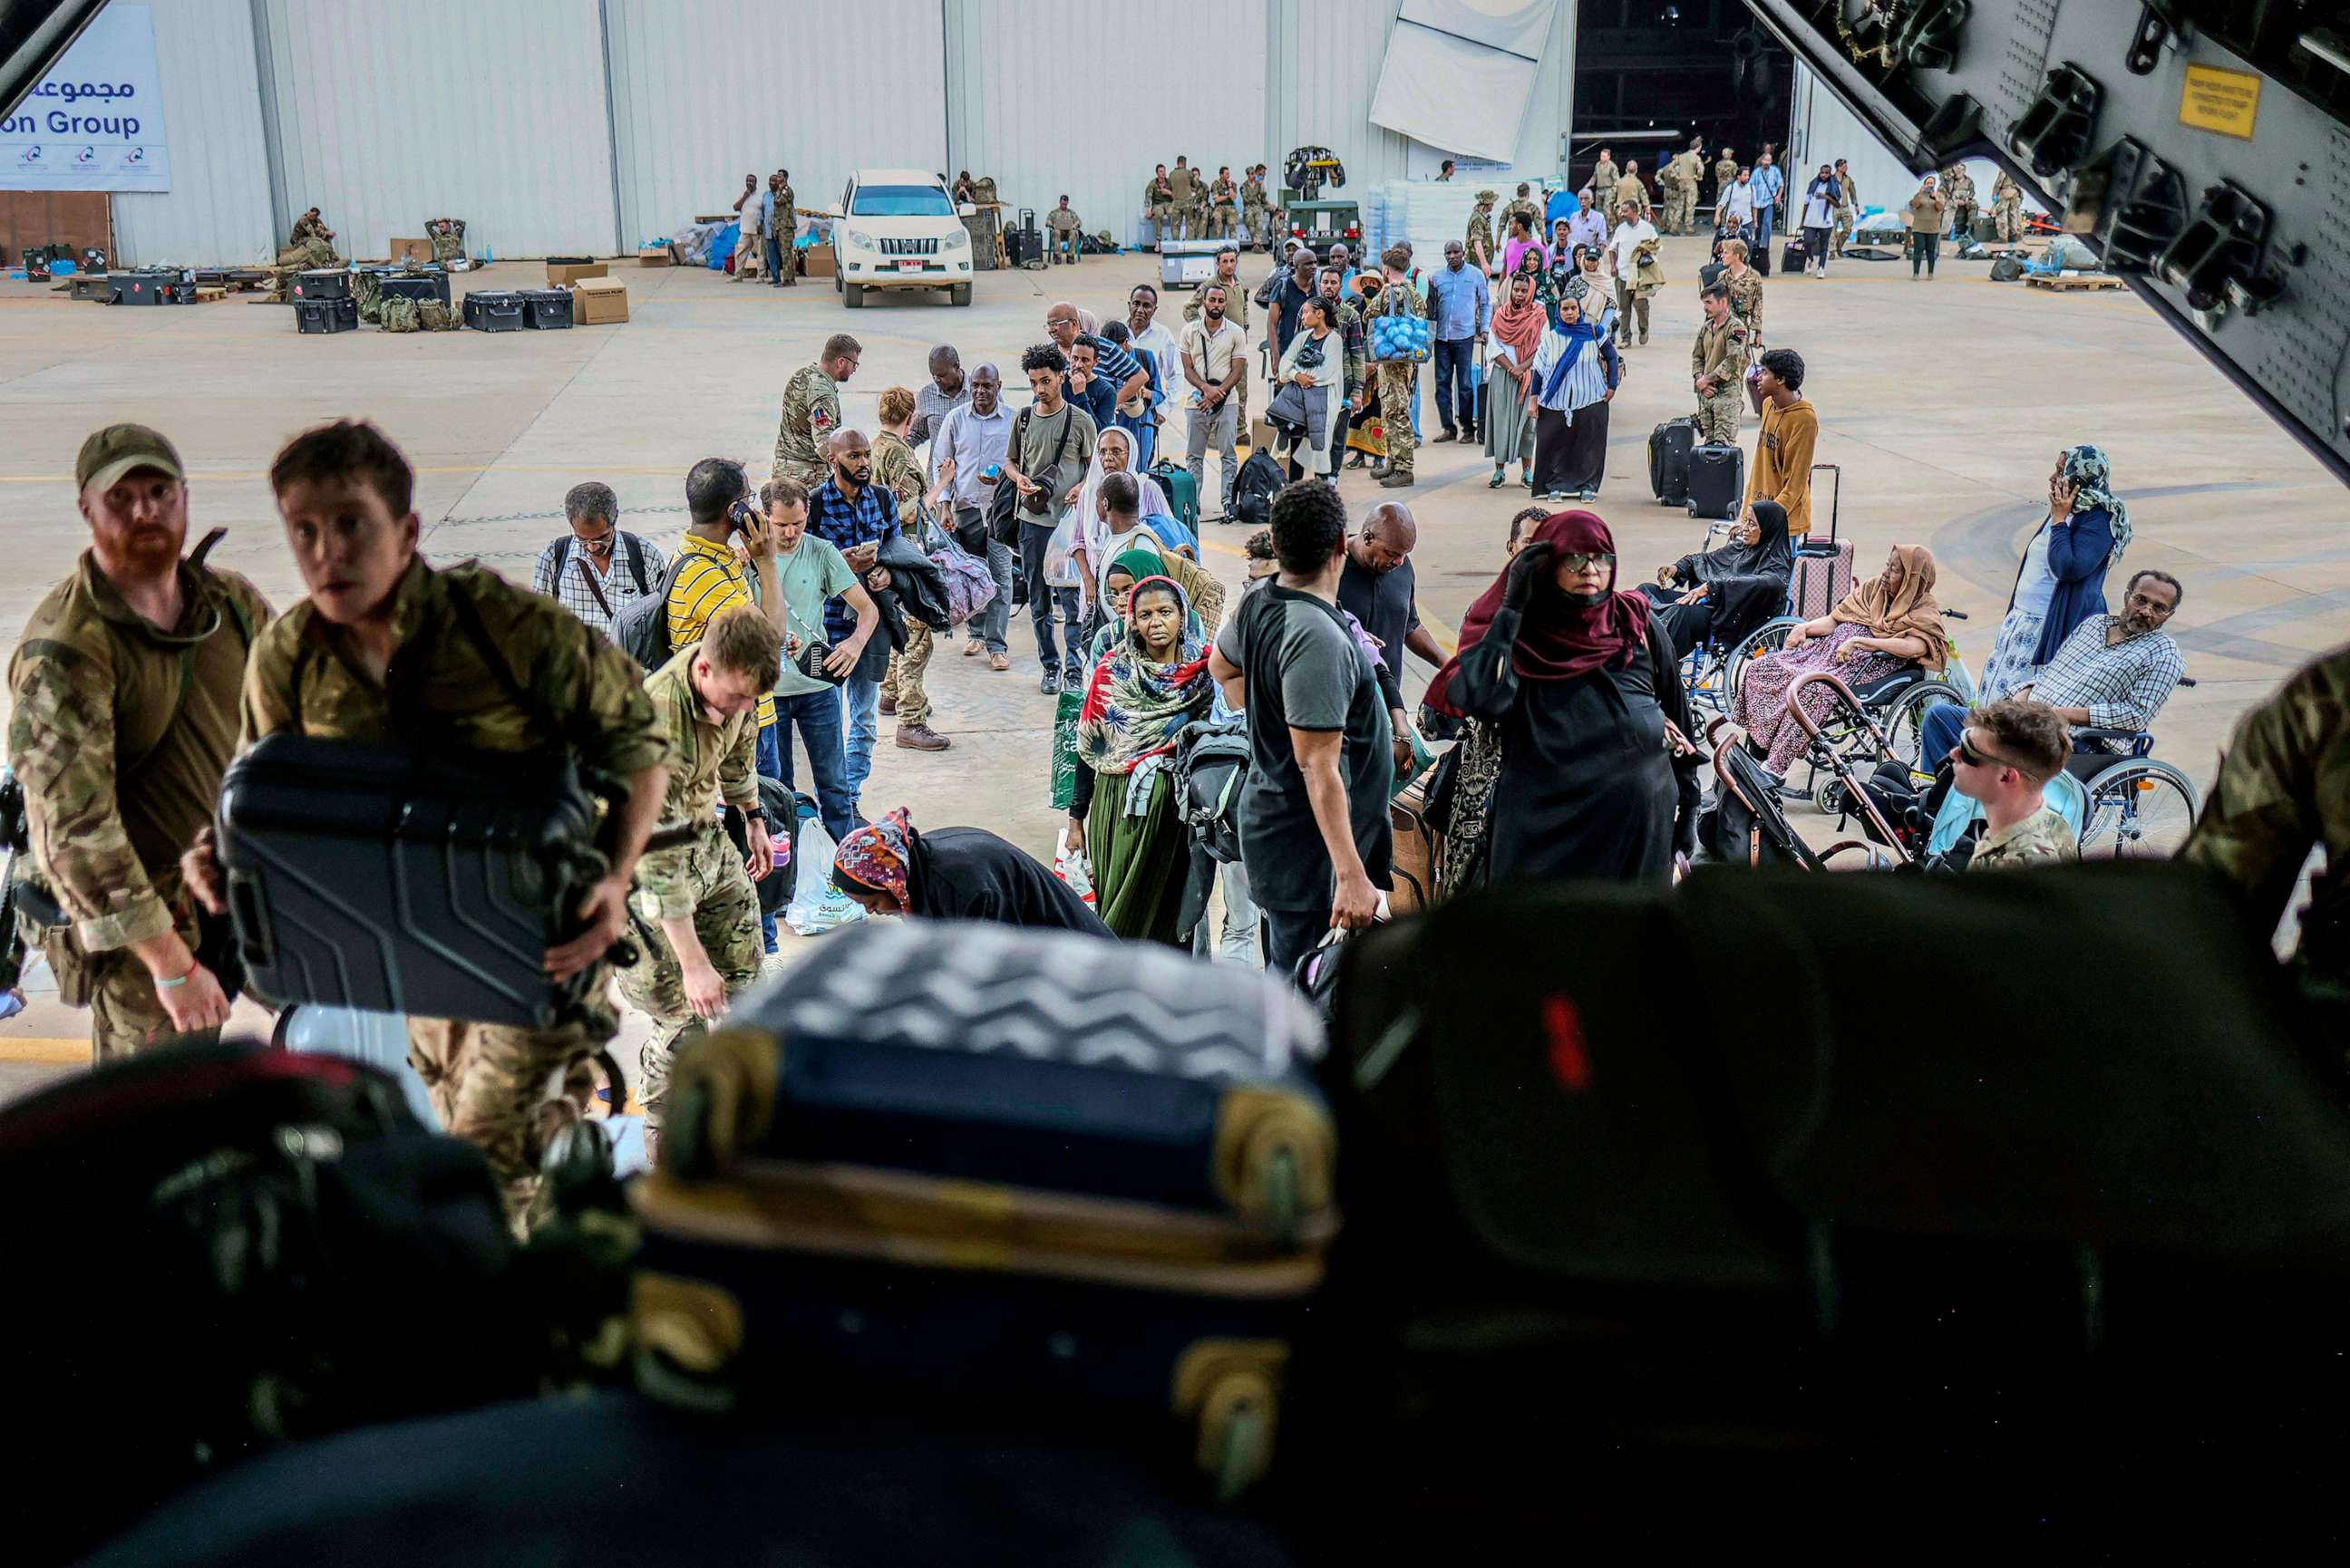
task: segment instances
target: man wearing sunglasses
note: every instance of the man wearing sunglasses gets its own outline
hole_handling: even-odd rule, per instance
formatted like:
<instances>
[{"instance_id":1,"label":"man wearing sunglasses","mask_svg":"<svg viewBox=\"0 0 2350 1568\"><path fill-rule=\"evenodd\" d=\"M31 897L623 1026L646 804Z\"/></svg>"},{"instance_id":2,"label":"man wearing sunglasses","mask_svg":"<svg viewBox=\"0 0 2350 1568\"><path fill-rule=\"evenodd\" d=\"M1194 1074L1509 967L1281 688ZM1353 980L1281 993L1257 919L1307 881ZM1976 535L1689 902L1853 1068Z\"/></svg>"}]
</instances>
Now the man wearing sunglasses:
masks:
<instances>
[{"instance_id":1,"label":"man wearing sunglasses","mask_svg":"<svg viewBox=\"0 0 2350 1568\"><path fill-rule=\"evenodd\" d=\"M1949 754L1954 790L1982 805L1986 827L1967 866L1970 870L2077 859L2077 843L2072 827L2042 798L2045 783L2063 768L2071 748L2066 725L2054 710L2042 703L2012 698L1974 710Z\"/></svg>"}]
</instances>

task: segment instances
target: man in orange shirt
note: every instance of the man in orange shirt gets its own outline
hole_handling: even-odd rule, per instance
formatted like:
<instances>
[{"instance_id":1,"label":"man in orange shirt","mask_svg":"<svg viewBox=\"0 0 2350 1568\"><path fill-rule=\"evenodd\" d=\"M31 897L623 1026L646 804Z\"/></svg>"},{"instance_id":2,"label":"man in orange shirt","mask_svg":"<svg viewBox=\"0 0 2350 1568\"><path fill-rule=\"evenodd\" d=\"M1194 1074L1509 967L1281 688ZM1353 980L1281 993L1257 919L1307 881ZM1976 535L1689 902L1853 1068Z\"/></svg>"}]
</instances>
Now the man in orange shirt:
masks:
<instances>
[{"instance_id":1,"label":"man in orange shirt","mask_svg":"<svg viewBox=\"0 0 2350 1568\"><path fill-rule=\"evenodd\" d=\"M1799 395L1805 371L1801 357L1792 349L1777 348L1762 355L1749 383L1761 421L1761 432L1746 493L1747 516L1754 500L1776 500L1785 510L1791 537L1800 540L1810 530L1812 460L1818 436L1818 420L1813 404Z\"/></svg>"}]
</instances>

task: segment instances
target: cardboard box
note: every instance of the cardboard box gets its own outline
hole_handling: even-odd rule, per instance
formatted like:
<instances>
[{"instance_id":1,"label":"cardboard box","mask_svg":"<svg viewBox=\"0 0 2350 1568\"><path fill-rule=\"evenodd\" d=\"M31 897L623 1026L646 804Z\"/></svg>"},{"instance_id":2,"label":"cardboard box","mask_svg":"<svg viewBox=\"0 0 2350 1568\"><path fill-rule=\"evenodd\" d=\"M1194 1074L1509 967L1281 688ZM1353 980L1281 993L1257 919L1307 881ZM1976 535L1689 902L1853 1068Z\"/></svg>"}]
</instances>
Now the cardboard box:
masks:
<instances>
[{"instance_id":1,"label":"cardboard box","mask_svg":"<svg viewBox=\"0 0 2350 1568\"><path fill-rule=\"evenodd\" d=\"M548 286L565 287L583 279L603 278L608 276L608 266L606 263L572 261L560 263L550 260L546 265Z\"/></svg>"},{"instance_id":2,"label":"cardboard box","mask_svg":"<svg viewBox=\"0 0 2350 1568\"><path fill-rule=\"evenodd\" d=\"M671 244L642 247L639 254L639 265L649 267L661 267L676 265L678 259Z\"/></svg>"},{"instance_id":3,"label":"cardboard box","mask_svg":"<svg viewBox=\"0 0 2350 1568\"><path fill-rule=\"evenodd\" d=\"M581 279L569 285L573 301L574 323L578 326L622 323L629 319L629 299L625 285L618 280L599 276Z\"/></svg>"},{"instance_id":4,"label":"cardboard box","mask_svg":"<svg viewBox=\"0 0 2350 1568\"><path fill-rule=\"evenodd\" d=\"M411 260L421 263L431 263L433 257L431 241L425 238L404 238L395 237L390 241L390 261L396 264L403 261Z\"/></svg>"},{"instance_id":5,"label":"cardboard box","mask_svg":"<svg viewBox=\"0 0 2350 1568\"><path fill-rule=\"evenodd\" d=\"M803 276L832 278L837 275L837 259L833 249L829 244L810 245L798 253L801 259Z\"/></svg>"},{"instance_id":6,"label":"cardboard box","mask_svg":"<svg viewBox=\"0 0 2350 1568\"><path fill-rule=\"evenodd\" d=\"M1275 433L1268 422L1261 418L1253 418L1250 422L1248 436L1248 443L1252 451L1273 451L1274 444Z\"/></svg>"}]
</instances>

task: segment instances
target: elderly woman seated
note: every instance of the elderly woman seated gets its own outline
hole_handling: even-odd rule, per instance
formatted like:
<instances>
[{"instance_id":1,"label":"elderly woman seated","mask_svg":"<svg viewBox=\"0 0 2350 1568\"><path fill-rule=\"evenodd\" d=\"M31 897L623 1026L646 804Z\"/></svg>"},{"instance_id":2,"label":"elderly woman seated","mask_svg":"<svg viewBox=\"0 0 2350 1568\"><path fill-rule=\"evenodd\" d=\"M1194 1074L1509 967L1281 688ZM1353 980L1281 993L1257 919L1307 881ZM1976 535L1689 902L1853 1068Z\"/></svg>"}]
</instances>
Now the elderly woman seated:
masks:
<instances>
[{"instance_id":1,"label":"elderly woman seated","mask_svg":"<svg viewBox=\"0 0 2350 1568\"><path fill-rule=\"evenodd\" d=\"M1785 511L1777 502L1759 499L1733 530L1730 542L1718 549L1686 556L1659 571L1657 582L1638 585L1638 590L1651 601L1679 655L1683 657L1711 637L1731 647L1784 609L1794 565Z\"/></svg>"},{"instance_id":2,"label":"elderly woman seated","mask_svg":"<svg viewBox=\"0 0 2350 1568\"><path fill-rule=\"evenodd\" d=\"M1939 673L1948 661L1950 643L1932 589L1937 572L1932 555L1921 545L1896 545L1880 575L1856 587L1825 616L1791 628L1783 649L1758 660L1746 670L1739 690L1734 715L1755 750L1766 755L1769 771L1783 779L1809 740L1790 712L1789 693L1797 676L1815 670L1831 671L1856 691L1918 665ZM1813 686L1804 695L1804 711L1816 721L1826 718L1834 700L1829 691Z\"/></svg>"}]
</instances>

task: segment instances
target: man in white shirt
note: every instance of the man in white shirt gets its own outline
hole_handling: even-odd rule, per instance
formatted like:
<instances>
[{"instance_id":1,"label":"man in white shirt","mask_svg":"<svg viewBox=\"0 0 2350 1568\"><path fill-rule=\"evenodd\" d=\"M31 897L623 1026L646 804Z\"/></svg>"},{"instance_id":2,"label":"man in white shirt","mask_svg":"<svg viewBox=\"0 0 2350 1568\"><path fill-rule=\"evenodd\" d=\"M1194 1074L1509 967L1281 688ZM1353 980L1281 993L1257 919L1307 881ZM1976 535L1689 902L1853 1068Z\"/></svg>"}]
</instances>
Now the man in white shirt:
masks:
<instances>
[{"instance_id":1,"label":"man in white shirt","mask_svg":"<svg viewBox=\"0 0 2350 1568\"><path fill-rule=\"evenodd\" d=\"M735 205L740 225L733 275L734 281L755 281L760 277L764 259L764 237L767 225L763 213L772 210L770 194L759 188L755 175L746 175L745 191Z\"/></svg>"},{"instance_id":2,"label":"man in white shirt","mask_svg":"<svg viewBox=\"0 0 2350 1568\"><path fill-rule=\"evenodd\" d=\"M1149 354L1156 370L1161 404L1171 405L1183 391L1180 348L1175 334L1157 321L1160 296L1156 287L1147 283L1136 286L1129 297L1128 350L1139 358ZM1152 439L1140 460L1145 467L1158 451L1157 427L1167 422L1163 407L1151 411Z\"/></svg>"},{"instance_id":3,"label":"man in white shirt","mask_svg":"<svg viewBox=\"0 0 2350 1568\"><path fill-rule=\"evenodd\" d=\"M993 364L982 364L969 377L969 400L950 410L933 434L929 452L930 504L933 514L952 517L957 540L968 553L984 556L998 592L967 629L966 658L987 654L991 670L1009 670L1007 637L1011 607L1013 562L1011 547L986 535L985 515L995 487L985 471L1003 462L1008 447L1014 415L1003 405L1001 375Z\"/></svg>"},{"instance_id":4,"label":"man in white shirt","mask_svg":"<svg viewBox=\"0 0 2350 1568\"><path fill-rule=\"evenodd\" d=\"M1755 215L1755 195L1751 183L1752 170L1741 168L1734 183L1720 194L1717 203L1717 234L1721 236L1751 236Z\"/></svg>"},{"instance_id":5,"label":"man in white shirt","mask_svg":"<svg viewBox=\"0 0 2350 1568\"><path fill-rule=\"evenodd\" d=\"M1244 332L1226 317L1230 291L1222 284L1210 283L1201 292L1201 317L1186 325L1180 345L1183 375L1190 389L1183 401L1189 411L1188 463L1203 514L1207 507L1203 457L1211 445L1222 453L1222 514L1230 516L1237 487L1238 394L1245 368Z\"/></svg>"},{"instance_id":6,"label":"man in white shirt","mask_svg":"<svg viewBox=\"0 0 2350 1568\"><path fill-rule=\"evenodd\" d=\"M1623 348L1631 346L1634 311L1638 312L1639 340L1645 345L1648 336L1649 298L1638 289L1638 253L1642 244L1659 241L1658 231L1632 202L1619 204L1618 223L1607 243L1609 265L1615 278L1619 343Z\"/></svg>"}]
</instances>

